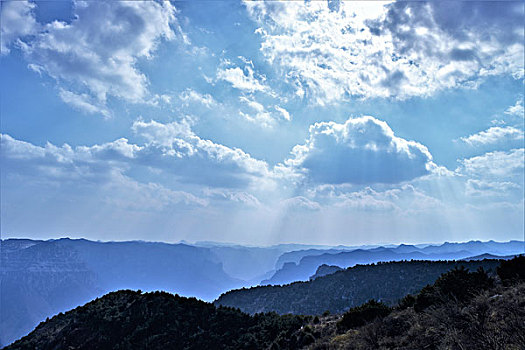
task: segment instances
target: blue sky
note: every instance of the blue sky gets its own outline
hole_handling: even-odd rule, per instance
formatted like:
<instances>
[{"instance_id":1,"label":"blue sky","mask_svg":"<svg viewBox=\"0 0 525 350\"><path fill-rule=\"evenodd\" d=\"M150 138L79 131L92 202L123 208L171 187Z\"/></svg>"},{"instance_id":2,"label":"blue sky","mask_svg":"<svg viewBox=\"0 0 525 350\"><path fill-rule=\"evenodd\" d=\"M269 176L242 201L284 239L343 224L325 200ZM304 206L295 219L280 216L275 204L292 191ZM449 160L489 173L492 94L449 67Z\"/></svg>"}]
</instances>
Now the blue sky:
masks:
<instances>
[{"instance_id":1,"label":"blue sky","mask_svg":"<svg viewBox=\"0 0 525 350\"><path fill-rule=\"evenodd\" d=\"M267 245L283 242L318 244L414 243L451 241L524 239L524 112L523 108L524 2L357 2L319 1L305 2L247 1L141 2L67 1L49 2L3 1L1 9L1 230L2 237L55 238L65 236L105 240L197 241L208 240Z\"/></svg>"}]
</instances>

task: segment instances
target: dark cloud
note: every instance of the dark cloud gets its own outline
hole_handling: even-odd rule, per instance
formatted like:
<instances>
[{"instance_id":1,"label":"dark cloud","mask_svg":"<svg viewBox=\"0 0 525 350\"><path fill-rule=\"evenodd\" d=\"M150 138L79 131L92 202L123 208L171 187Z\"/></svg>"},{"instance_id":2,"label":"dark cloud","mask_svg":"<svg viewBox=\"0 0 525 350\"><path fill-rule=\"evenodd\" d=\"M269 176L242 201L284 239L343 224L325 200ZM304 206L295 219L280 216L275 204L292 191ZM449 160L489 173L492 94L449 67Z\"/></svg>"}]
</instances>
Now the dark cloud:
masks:
<instances>
[{"instance_id":1,"label":"dark cloud","mask_svg":"<svg viewBox=\"0 0 525 350\"><path fill-rule=\"evenodd\" d=\"M391 34L399 54L405 54L416 51L428 56L447 57L456 60L475 60L477 56L476 52L472 49L455 48L450 51L441 51L442 45L436 41L443 39L435 36L418 33L417 28L424 28L432 32L440 31L447 34L449 38L460 43L471 44L477 42L493 43L502 46L516 44L522 44L524 36L523 30L524 12L523 2L491 1L433 1L429 2L409 1L399 1L389 5L386 18L367 22L372 34L379 35L386 32Z\"/></svg>"}]
</instances>

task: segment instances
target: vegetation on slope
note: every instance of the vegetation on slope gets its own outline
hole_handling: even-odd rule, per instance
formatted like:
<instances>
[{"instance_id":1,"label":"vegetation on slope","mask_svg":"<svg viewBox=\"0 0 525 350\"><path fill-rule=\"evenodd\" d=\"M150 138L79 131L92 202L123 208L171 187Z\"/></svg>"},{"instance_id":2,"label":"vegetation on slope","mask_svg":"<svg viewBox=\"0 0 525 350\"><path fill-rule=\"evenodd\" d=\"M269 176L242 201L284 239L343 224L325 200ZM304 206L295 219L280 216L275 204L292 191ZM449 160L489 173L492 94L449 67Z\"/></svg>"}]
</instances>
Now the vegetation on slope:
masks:
<instances>
[{"instance_id":1,"label":"vegetation on slope","mask_svg":"<svg viewBox=\"0 0 525 350\"><path fill-rule=\"evenodd\" d=\"M351 308L342 315L330 315L327 311L321 316L280 316L275 313L248 315L235 308L219 307L191 298L186 298L162 292L145 293L126 290L112 293L64 314L60 314L42 323L31 333L5 349L259 349L309 349L313 350L332 349L478 349L511 350L525 348L525 282L523 274L525 267L525 256L503 262L497 269L498 274L492 277L481 267L472 272L463 267L456 267L440 276L435 283L427 285L419 293L405 296L395 307L376 300L371 300L359 306ZM411 262L417 266L421 262Z\"/></svg>"},{"instance_id":2,"label":"vegetation on slope","mask_svg":"<svg viewBox=\"0 0 525 350\"><path fill-rule=\"evenodd\" d=\"M240 308L243 311L249 313L268 312L272 311L282 314L320 315L327 310L332 313L342 313L352 307L360 305L370 299L381 301L388 305L393 305L406 295L415 293L422 289L425 285L433 283L441 274L456 267L463 266L471 270L475 270L480 267L493 274L500 261L496 260L467 261L440 261L436 262L426 261L412 261L381 263L366 265L359 265L305 282L298 282L282 286L263 286L234 290L221 295L214 304Z\"/></svg>"},{"instance_id":3,"label":"vegetation on slope","mask_svg":"<svg viewBox=\"0 0 525 350\"><path fill-rule=\"evenodd\" d=\"M521 271L525 271L525 256L501 264L496 279L491 278L482 269L472 272L459 268L443 274L433 285L429 285L416 295L405 297L396 307L390 308L383 304L372 301L348 311L342 317L334 316L323 317L310 326L316 341L305 348L314 350L329 349L402 349L406 350L427 349L485 349L504 350L525 349L525 280Z\"/></svg>"},{"instance_id":4,"label":"vegetation on slope","mask_svg":"<svg viewBox=\"0 0 525 350\"><path fill-rule=\"evenodd\" d=\"M301 347L315 339L301 331L301 327L306 323L307 318L298 316L279 316L274 313L250 316L236 309L223 307L217 308L211 304L200 301L194 298L187 298L162 292L142 293L138 291L124 290L110 293L87 304L64 314L60 314L42 323L28 335L5 349L180 349L263 349L272 346L279 348L292 349Z\"/></svg>"}]
</instances>

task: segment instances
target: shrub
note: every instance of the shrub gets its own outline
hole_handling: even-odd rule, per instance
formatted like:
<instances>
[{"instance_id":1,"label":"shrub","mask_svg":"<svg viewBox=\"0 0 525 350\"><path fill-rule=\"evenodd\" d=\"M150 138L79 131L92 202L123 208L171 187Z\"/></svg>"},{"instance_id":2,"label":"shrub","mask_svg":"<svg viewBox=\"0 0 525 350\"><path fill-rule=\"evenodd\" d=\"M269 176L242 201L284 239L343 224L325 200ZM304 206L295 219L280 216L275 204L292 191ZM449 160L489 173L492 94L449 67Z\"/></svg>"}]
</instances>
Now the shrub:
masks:
<instances>
[{"instance_id":1,"label":"shrub","mask_svg":"<svg viewBox=\"0 0 525 350\"><path fill-rule=\"evenodd\" d=\"M415 311L419 312L429 307L446 302L450 300L455 300L461 302L467 302L474 296L484 290L491 288L494 282L481 267L475 272L470 272L462 266L441 275L432 286L429 285L423 288L416 298L414 305Z\"/></svg>"},{"instance_id":2,"label":"shrub","mask_svg":"<svg viewBox=\"0 0 525 350\"><path fill-rule=\"evenodd\" d=\"M501 264L497 269L497 273L500 278L504 284L512 284L521 281L525 281L525 255L520 255L510 260L504 261Z\"/></svg>"},{"instance_id":3,"label":"shrub","mask_svg":"<svg viewBox=\"0 0 525 350\"><path fill-rule=\"evenodd\" d=\"M345 313L340 321L338 322L337 327L339 331L343 331L351 328L363 326L367 323L372 321L378 318L382 318L388 315L393 310L383 303L373 300L369 300L368 302L360 306L351 309Z\"/></svg>"},{"instance_id":4,"label":"shrub","mask_svg":"<svg viewBox=\"0 0 525 350\"><path fill-rule=\"evenodd\" d=\"M414 306L416 299L413 295L409 294L408 294L400 300L397 308L401 310L403 310Z\"/></svg>"}]
</instances>

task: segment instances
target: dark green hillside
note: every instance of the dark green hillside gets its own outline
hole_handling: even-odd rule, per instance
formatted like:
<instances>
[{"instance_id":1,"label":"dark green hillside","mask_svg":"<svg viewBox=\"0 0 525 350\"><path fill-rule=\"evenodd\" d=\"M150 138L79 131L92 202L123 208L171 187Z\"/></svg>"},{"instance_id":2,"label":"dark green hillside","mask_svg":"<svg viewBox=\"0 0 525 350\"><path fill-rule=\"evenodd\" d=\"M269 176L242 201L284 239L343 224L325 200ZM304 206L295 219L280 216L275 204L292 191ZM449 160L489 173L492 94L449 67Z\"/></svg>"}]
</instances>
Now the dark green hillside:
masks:
<instances>
[{"instance_id":1,"label":"dark green hillside","mask_svg":"<svg viewBox=\"0 0 525 350\"><path fill-rule=\"evenodd\" d=\"M484 260L482 261L462 261L458 262L450 261L413 261L381 263L369 265L360 265L306 282L298 282L282 286L264 286L234 290L221 295L214 304L240 308L243 312L252 313L275 311L280 314L293 314L318 315L328 310L332 313L341 313L370 299L379 300L391 306L407 294L416 293L428 284L432 284L441 274L459 266L464 266L469 270L474 271L481 266L490 273L495 273L496 268L501 262L497 260Z\"/></svg>"},{"instance_id":2,"label":"dark green hillside","mask_svg":"<svg viewBox=\"0 0 525 350\"><path fill-rule=\"evenodd\" d=\"M482 269L471 272L461 268L452 270L442 275L433 285L429 285L416 295L407 295L396 307L390 307L372 300L358 307L352 308L342 316L315 317L309 328L316 341L305 348L312 350L344 349L369 350L416 350L423 349L434 350L445 349L456 350L467 349L518 350L525 349L525 279L521 271L525 271L525 256L501 264L497 278L492 278Z\"/></svg>"},{"instance_id":3,"label":"dark green hillside","mask_svg":"<svg viewBox=\"0 0 525 350\"><path fill-rule=\"evenodd\" d=\"M5 349L180 349L263 349L274 345L281 349L295 349L313 341L312 336L299 330L306 323L307 318L296 316L279 316L275 314L261 314L250 316L235 309L222 307L217 308L211 304L200 301L194 298L186 298L162 292L144 293L127 290L110 293L87 304L64 314L60 314L42 323L28 335Z\"/></svg>"}]
</instances>

